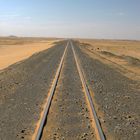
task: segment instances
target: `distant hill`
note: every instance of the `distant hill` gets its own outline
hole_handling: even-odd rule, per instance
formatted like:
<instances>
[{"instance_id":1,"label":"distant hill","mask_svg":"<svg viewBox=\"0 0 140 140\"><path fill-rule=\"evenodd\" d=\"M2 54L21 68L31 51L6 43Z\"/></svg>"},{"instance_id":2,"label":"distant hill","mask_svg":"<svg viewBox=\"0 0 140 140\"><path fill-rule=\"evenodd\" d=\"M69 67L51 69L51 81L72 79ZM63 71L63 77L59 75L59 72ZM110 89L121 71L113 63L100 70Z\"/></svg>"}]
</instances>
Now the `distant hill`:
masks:
<instances>
[{"instance_id":1,"label":"distant hill","mask_svg":"<svg viewBox=\"0 0 140 140\"><path fill-rule=\"evenodd\" d=\"M17 38L17 36L11 35L7 37L11 38Z\"/></svg>"}]
</instances>

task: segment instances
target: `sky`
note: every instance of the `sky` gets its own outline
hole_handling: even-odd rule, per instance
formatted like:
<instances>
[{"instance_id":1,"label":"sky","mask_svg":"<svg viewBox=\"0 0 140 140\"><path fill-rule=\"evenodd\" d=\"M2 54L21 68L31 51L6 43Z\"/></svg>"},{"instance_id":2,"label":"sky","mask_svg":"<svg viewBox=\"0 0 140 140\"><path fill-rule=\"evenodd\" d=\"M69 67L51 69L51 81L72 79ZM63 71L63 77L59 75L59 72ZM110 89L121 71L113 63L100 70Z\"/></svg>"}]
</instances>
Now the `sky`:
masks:
<instances>
[{"instance_id":1,"label":"sky","mask_svg":"<svg viewBox=\"0 0 140 140\"><path fill-rule=\"evenodd\" d=\"M0 36L7 36L11 35L22 36L45 37L55 37L76 38L86 38L119 39L129 39L140 40L140 0L0 0Z\"/></svg>"}]
</instances>

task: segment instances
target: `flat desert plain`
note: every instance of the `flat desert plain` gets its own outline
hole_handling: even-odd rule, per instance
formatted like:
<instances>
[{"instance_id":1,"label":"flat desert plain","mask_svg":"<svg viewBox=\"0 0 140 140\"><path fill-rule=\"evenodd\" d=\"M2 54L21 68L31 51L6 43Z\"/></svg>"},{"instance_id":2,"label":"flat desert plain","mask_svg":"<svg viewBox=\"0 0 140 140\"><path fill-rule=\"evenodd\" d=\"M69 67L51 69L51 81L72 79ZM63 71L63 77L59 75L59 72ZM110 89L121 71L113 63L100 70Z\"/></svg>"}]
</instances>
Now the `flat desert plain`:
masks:
<instances>
[{"instance_id":1,"label":"flat desert plain","mask_svg":"<svg viewBox=\"0 0 140 140\"><path fill-rule=\"evenodd\" d=\"M35 53L45 50L53 46L54 42L60 41L58 39L54 39L38 38L28 38L6 37L1 37L0 40L0 70L1 70L9 66L22 60L26 59Z\"/></svg>"},{"instance_id":2,"label":"flat desert plain","mask_svg":"<svg viewBox=\"0 0 140 140\"><path fill-rule=\"evenodd\" d=\"M125 75L130 78L137 80L140 79L140 41L121 40L99 40L95 39L91 40L87 39L82 39L80 40L79 40L84 49L88 50L87 53L93 57L103 62L112 65L110 66L114 66L119 70Z\"/></svg>"}]
</instances>

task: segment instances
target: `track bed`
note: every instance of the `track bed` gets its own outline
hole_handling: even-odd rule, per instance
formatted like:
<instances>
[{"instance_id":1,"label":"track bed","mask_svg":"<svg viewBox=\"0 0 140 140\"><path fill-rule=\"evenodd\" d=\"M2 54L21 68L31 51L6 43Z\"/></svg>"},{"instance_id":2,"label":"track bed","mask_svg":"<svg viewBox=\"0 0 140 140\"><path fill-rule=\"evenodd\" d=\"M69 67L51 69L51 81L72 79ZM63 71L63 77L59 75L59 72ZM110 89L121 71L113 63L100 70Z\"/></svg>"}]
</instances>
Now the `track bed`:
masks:
<instances>
[{"instance_id":1,"label":"track bed","mask_svg":"<svg viewBox=\"0 0 140 140\"><path fill-rule=\"evenodd\" d=\"M94 130L92 126L92 123L86 101L85 96L79 75L77 69L72 50L71 46L69 44L67 51L62 69L58 82L54 95L50 109L49 113L47 117L46 125L43 132L42 140L61 139L71 140L72 139L92 139L92 140L96 139Z\"/></svg>"}]
</instances>

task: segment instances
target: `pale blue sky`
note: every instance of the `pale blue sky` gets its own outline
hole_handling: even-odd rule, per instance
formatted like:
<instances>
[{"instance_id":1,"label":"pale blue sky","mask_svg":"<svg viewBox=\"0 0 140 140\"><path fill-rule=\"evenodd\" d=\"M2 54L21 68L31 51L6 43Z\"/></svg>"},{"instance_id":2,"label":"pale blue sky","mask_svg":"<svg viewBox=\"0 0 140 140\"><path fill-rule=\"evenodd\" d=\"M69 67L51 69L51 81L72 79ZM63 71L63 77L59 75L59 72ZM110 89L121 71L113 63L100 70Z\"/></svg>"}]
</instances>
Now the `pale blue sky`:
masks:
<instances>
[{"instance_id":1,"label":"pale blue sky","mask_svg":"<svg viewBox=\"0 0 140 140\"><path fill-rule=\"evenodd\" d=\"M58 37L72 37L93 38L103 38L126 39L140 39L140 0L0 0L0 36L12 35L25 36L35 36Z\"/></svg>"}]
</instances>

